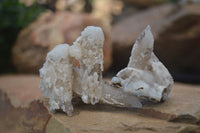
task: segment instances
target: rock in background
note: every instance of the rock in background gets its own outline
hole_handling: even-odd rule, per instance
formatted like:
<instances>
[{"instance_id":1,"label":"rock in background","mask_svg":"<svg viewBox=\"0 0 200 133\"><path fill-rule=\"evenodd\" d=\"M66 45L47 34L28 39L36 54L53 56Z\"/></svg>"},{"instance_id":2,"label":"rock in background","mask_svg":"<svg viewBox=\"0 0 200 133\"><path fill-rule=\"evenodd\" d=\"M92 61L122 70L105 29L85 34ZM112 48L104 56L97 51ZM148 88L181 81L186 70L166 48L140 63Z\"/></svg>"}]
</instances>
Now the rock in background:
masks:
<instances>
[{"instance_id":1,"label":"rock in background","mask_svg":"<svg viewBox=\"0 0 200 133\"><path fill-rule=\"evenodd\" d=\"M182 14L169 24L167 26L159 35L155 41L155 52L159 58L167 67L178 81L187 82L200 83L200 62L198 61L200 56L200 5L189 5L191 6L186 6L178 11L178 12Z\"/></svg>"},{"instance_id":2,"label":"rock in background","mask_svg":"<svg viewBox=\"0 0 200 133\"><path fill-rule=\"evenodd\" d=\"M124 0L124 2L126 5L130 5L135 6L142 8L146 8L158 5L166 2L166 0Z\"/></svg>"},{"instance_id":3,"label":"rock in background","mask_svg":"<svg viewBox=\"0 0 200 133\"><path fill-rule=\"evenodd\" d=\"M128 61L130 56L131 50L135 41L141 32L148 24L151 26L153 34L154 34L154 38L156 38L158 34L162 29L165 25L169 23L166 16L171 13L171 12L177 8L175 5L169 4L165 4L167 5L163 5L156 7L155 7L133 14L128 17L127 17L113 25L112 31L113 59L113 70L118 71L127 66Z\"/></svg>"},{"instance_id":4,"label":"rock in background","mask_svg":"<svg viewBox=\"0 0 200 133\"><path fill-rule=\"evenodd\" d=\"M83 29L87 26L98 26L102 27L105 36L104 51L104 70L108 69L111 63L111 47L110 32L106 29L104 27L100 20L88 14L76 14L62 11L54 12L47 12L41 15L37 20L21 31L18 37L15 45L13 48L13 62L18 72L23 73L37 73L42 66L45 60L48 51L49 51L56 45L66 43L72 45L72 44L80 34Z\"/></svg>"},{"instance_id":5,"label":"rock in background","mask_svg":"<svg viewBox=\"0 0 200 133\"><path fill-rule=\"evenodd\" d=\"M200 20L199 22L200 14L200 5L186 5L182 6L173 4L166 4L147 9L128 16L122 20L114 24L112 31L113 53L113 62L112 69L116 72L120 70L126 66L128 62L132 47L136 39L139 34L148 24L151 26L155 39L155 53L158 57L174 75L175 79L181 80L175 75L180 71L184 72L190 70L188 71L200 72L200 63L196 60L200 57L199 36L200 29L199 31ZM200 78L192 80L191 82L200 82Z\"/></svg>"}]
</instances>

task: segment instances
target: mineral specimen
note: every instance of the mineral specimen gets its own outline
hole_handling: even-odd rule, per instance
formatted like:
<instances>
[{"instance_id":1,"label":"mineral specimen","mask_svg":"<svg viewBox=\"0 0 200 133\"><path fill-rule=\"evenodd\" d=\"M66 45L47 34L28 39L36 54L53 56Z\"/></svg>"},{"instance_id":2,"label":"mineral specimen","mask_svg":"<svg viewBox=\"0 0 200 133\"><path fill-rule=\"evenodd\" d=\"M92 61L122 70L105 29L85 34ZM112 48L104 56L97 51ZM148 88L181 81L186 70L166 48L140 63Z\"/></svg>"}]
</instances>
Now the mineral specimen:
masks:
<instances>
[{"instance_id":1,"label":"mineral specimen","mask_svg":"<svg viewBox=\"0 0 200 133\"><path fill-rule=\"evenodd\" d=\"M41 84L40 82L40 87L43 93L43 95L49 97L50 111L54 112L57 109L61 109L69 115L71 115L72 111L73 111L73 107L71 103L72 98L73 80L74 76L73 75L73 66L72 57L76 57L78 60L81 56L81 54L73 54L72 50L73 51L78 51L78 49L74 47L67 44L61 44L59 45L58 45L51 51L47 54L46 61L43 66L44 67L40 69L40 77L42 77ZM78 53L80 52L76 52L74 53Z\"/></svg>"},{"instance_id":2,"label":"mineral specimen","mask_svg":"<svg viewBox=\"0 0 200 133\"><path fill-rule=\"evenodd\" d=\"M70 117L72 115L73 107L71 102L73 97L77 96L81 98L84 103L89 104L104 103L119 106L140 107L142 106L140 102L136 97L125 92L121 89L113 87L103 81L102 77L103 65L103 53L104 35L102 30L98 27L88 26L90 27L85 28L80 37L78 37L71 47L67 44L62 44L58 45L51 51L47 54L46 61L43 66L40 70L40 75L42 78L40 85L43 95L49 97L50 111L53 112L60 109L67 113ZM74 58L79 61L80 67L73 67L73 60Z\"/></svg>"},{"instance_id":3,"label":"mineral specimen","mask_svg":"<svg viewBox=\"0 0 200 133\"><path fill-rule=\"evenodd\" d=\"M172 87L173 80L166 68L163 65L156 57L153 53L153 37L150 30L150 27L147 27L137 40L134 46L128 67L119 72L112 80L113 86L102 80L103 62L103 53L104 35L101 28L92 26L87 26L71 47L70 45L64 44L57 45L54 49L47 54L46 61L40 71L40 75L42 78L40 85L43 95L49 97L50 111L53 112L60 109L67 113L67 115L71 116L73 111L72 100L75 97L80 97L84 103L89 104L103 103L123 107L134 107L139 108L143 106L136 96L145 96L158 101L165 100ZM79 62L80 66L78 67L73 67L75 58ZM114 86L118 84L122 86L122 88Z\"/></svg>"},{"instance_id":4,"label":"mineral specimen","mask_svg":"<svg viewBox=\"0 0 200 133\"><path fill-rule=\"evenodd\" d=\"M103 64L103 52L104 36L103 32L101 28L95 27L88 27L82 32L80 37L74 42L74 45L77 46L81 47L81 50L82 56L81 60L78 60L80 64L80 68L73 69L75 70L75 74L74 91L80 95L83 101L84 102L89 104L89 103L93 104L98 103L100 98L101 98L103 86L102 78Z\"/></svg>"},{"instance_id":5,"label":"mineral specimen","mask_svg":"<svg viewBox=\"0 0 200 133\"><path fill-rule=\"evenodd\" d=\"M150 26L147 26L147 27L141 34L136 41L133 47L129 61L128 66L122 70L117 73L116 77L113 77L112 81L111 81L113 85L117 84L122 86L124 91L127 92L132 93L138 96L139 97L146 97L150 99L150 100L154 100L159 102L161 101L165 101L172 88L173 84L173 78L165 67L158 59L153 52L154 39L151 30Z\"/></svg>"}]
</instances>

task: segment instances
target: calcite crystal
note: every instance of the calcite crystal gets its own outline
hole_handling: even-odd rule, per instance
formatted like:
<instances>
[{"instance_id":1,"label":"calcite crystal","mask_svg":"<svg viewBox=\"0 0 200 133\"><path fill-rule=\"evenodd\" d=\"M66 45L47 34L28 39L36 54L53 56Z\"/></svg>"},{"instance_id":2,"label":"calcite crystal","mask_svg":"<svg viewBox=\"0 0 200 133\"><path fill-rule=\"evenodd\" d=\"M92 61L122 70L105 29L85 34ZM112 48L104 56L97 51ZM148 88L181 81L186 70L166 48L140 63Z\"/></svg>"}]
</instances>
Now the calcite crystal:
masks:
<instances>
[{"instance_id":1,"label":"calcite crystal","mask_svg":"<svg viewBox=\"0 0 200 133\"><path fill-rule=\"evenodd\" d=\"M50 109L53 113L56 109L61 109L69 115L71 115L72 110L73 112L73 107L71 103L72 97L73 77L74 79L73 72L73 66L72 57L80 58L80 54L75 55L72 51L78 50L74 48L76 47L69 46L68 44L61 44L59 45L58 45L51 51L47 54L46 61L43 66L44 67L40 69L40 77L42 77L41 84L40 82L40 87L43 93L43 95L49 97Z\"/></svg>"},{"instance_id":2,"label":"calcite crystal","mask_svg":"<svg viewBox=\"0 0 200 133\"><path fill-rule=\"evenodd\" d=\"M160 102L161 101L165 101L172 88L173 84L173 79L172 77L166 68L158 59L153 52L154 40L153 35L152 35L150 26L147 26L147 27L140 35L136 41L133 47L129 61L128 66L122 70L117 73L116 77L113 77L111 82L115 85L117 84L122 86L124 91L126 92L133 93L133 94L138 96L139 97L146 97L150 99L151 100Z\"/></svg>"},{"instance_id":3,"label":"calcite crystal","mask_svg":"<svg viewBox=\"0 0 200 133\"><path fill-rule=\"evenodd\" d=\"M62 44L58 45L51 51L47 54L46 61L43 66L40 70L40 76L42 79L40 85L43 95L49 97L50 111L54 112L59 109L65 112L70 116L72 115L73 107L71 102L73 97L80 97L84 103L93 105L97 103L102 103L114 105L119 106L138 107L142 106L140 102L136 97L125 92L121 89L110 86L108 83L104 82L102 78L103 64L103 53L104 35L102 29L98 27L88 26L90 27L85 28L80 37L78 37L71 47L67 44ZM81 67L73 67L74 59L76 59L79 63Z\"/></svg>"},{"instance_id":4,"label":"calcite crystal","mask_svg":"<svg viewBox=\"0 0 200 133\"><path fill-rule=\"evenodd\" d=\"M142 105L137 96L144 96L158 101L165 100L172 87L173 80L166 68L163 65L156 57L153 53L153 37L150 30L150 27L147 27L137 40L134 46L128 67L119 72L112 80L113 85L109 84L102 79L103 63L103 53L104 35L102 30L100 27L88 26L71 46L67 44L62 44L58 45L51 51L47 54L46 61L40 71L40 75L42 79L40 85L43 95L49 97L50 111L53 112L56 110L61 110L67 113L67 115L71 116L73 111L72 99L76 97L80 97L84 103L89 104L103 103L123 107L131 107L140 108ZM74 67L73 65L75 60L79 61L80 67ZM122 86L122 88L114 86L117 84Z\"/></svg>"},{"instance_id":5,"label":"calcite crystal","mask_svg":"<svg viewBox=\"0 0 200 133\"><path fill-rule=\"evenodd\" d=\"M81 47L82 58L79 60L80 66L80 68L75 68L76 78L75 76L74 89L77 93L82 96L81 97L84 102L89 104L90 103L94 105L94 104L98 103L101 97L102 93L103 84L102 80L103 62L103 53L104 35L102 29L97 27L96 28L92 27L88 27L82 32L80 37L74 42L75 47L77 45Z\"/></svg>"}]
</instances>

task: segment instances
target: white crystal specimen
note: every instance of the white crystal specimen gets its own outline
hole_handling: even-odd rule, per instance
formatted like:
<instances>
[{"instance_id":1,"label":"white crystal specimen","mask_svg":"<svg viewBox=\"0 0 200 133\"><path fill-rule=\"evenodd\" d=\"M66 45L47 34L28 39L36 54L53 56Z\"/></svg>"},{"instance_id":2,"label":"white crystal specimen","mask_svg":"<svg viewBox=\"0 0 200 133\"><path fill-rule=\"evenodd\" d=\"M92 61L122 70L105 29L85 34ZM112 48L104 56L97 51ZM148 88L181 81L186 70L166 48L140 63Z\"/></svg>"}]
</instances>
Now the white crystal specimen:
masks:
<instances>
[{"instance_id":1,"label":"white crystal specimen","mask_svg":"<svg viewBox=\"0 0 200 133\"><path fill-rule=\"evenodd\" d=\"M153 52L154 39L151 30L150 26L147 26L147 27L140 35L136 41L133 47L129 61L128 66L122 70L117 73L116 77L113 77L112 81L112 84L118 84L122 86L124 91L127 92L134 94L140 97L146 97L154 101L154 100L159 102L161 101L165 101L172 88L174 82L172 77L166 68L158 59Z\"/></svg>"},{"instance_id":2,"label":"white crystal specimen","mask_svg":"<svg viewBox=\"0 0 200 133\"><path fill-rule=\"evenodd\" d=\"M87 26L81 34L73 44L71 47L67 44L61 44L57 46L51 51L47 54L46 61L43 66L40 70L40 75L42 79L40 85L43 95L49 97L50 111L53 112L56 110L60 109L67 113L67 115L72 116L73 107L71 102L73 97L77 96L81 98L84 103L89 104L104 103L118 106L137 107L142 107L142 105L138 99L133 95L127 93L122 90L124 89L114 87L104 82L102 78L103 64L103 52L104 36L103 32L101 28L92 26ZM80 67L73 68L73 64L74 58L79 61Z\"/></svg>"},{"instance_id":3,"label":"white crystal specimen","mask_svg":"<svg viewBox=\"0 0 200 133\"><path fill-rule=\"evenodd\" d=\"M104 35L102 29L98 27L90 26L85 29L71 47L67 44L62 44L58 45L51 51L47 54L46 61L40 71L40 75L42 78L40 86L44 96L49 97L50 111L54 112L56 110L60 109L67 113L69 116L72 115L73 108L71 100L76 96L80 97L84 103L89 104L104 103L117 106L130 107L135 107L139 108L143 106L135 95L149 98L157 101L166 100L167 97L172 88L173 80L167 69L164 66L153 53L153 46L154 40L149 26L143 31L137 40L133 48L128 66L124 69L118 72L117 76L113 78L111 82L115 85L117 84L122 86L122 88L112 86L102 80L103 63L103 51ZM80 63L80 67L73 68L74 58Z\"/></svg>"},{"instance_id":4,"label":"white crystal specimen","mask_svg":"<svg viewBox=\"0 0 200 133\"><path fill-rule=\"evenodd\" d=\"M61 44L59 45L58 45L51 51L47 54L46 61L43 66L44 67L40 69L40 77L42 77L41 84L40 82L40 87L43 93L43 95L49 97L50 111L54 112L55 110L60 109L61 109L69 115L71 115L73 108L72 103L71 105L72 95L73 75L73 66L72 57L76 57L77 59L81 57L81 53L79 53L75 54L71 52L75 50L78 51L78 48L75 49L67 44Z\"/></svg>"},{"instance_id":5,"label":"white crystal specimen","mask_svg":"<svg viewBox=\"0 0 200 133\"><path fill-rule=\"evenodd\" d=\"M84 102L93 104L98 103L102 95L103 84L102 80L103 62L103 52L104 36L103 32L101 28L92 26L88 26L88 27L84 29L85 30L81 32L81 36L74 43L74 45L78 45L81 47L82 57L79 61L80 65L80 68L76 68L75 71L76 78L74 84L74 89L81 97L83 101Z\"/></svg>"},{"instance_id":6,"label":"white crystal specimen","mask_svg":"<svg viewBox=\"0 0 200 133\"><path fill-rule=\"evenodd\" d=\"M102 30L100 27L88 26L89 27L85 28L81 35L74 43L74 45L79 45L77 46L81 47L82 57L79 61L80 65L80 68L74 68L74 76L73 91L79 96L81 96L83 102L89 104L103 103L117 106L130 107L135 107L139 108L143 106L142 105L138 99L133 95L131 95L123 91L122 89L114 87L103 81L102 77L103 65L103 53L104 35Z\"/></svg>"}]
</instances>

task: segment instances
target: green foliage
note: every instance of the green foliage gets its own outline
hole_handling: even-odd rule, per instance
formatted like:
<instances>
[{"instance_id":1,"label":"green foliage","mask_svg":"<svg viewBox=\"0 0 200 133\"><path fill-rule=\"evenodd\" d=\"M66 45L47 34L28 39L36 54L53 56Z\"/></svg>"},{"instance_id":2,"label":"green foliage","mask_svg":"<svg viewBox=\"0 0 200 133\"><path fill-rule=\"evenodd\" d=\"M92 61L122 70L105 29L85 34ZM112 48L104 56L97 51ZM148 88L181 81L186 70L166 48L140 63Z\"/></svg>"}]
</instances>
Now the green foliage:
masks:
<instances>
[{"instance_id":1,"label":"green foliage","mask_svg":"<svg viewBox=\"0 0 200 133\"><path fill-rule=\"evenodd\" d=\"M11 49L15 41L20 30L25 27L34 20L36 19L39 14L45 10L43 7L39 6L36 4L34 4L28 7L21 3L17 0L0 0L0 73L7 72L8 72L12 69L11 64Z\"/></svg>"}]
</instances>

